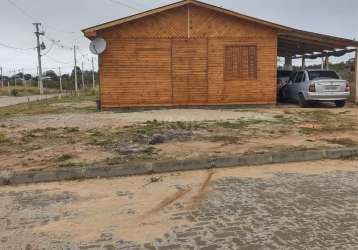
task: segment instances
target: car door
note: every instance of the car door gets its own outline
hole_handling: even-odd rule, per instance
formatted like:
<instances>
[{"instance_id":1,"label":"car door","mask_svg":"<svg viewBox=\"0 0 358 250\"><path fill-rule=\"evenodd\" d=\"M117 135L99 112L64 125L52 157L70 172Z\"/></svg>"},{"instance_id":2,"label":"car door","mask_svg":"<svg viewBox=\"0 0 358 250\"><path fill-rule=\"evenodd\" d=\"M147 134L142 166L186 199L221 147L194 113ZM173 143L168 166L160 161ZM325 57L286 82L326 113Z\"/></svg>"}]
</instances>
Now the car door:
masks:
<instances>
[{"instance_id":1,"label":"car door","mask_svg":"<svg viewBox=\"0 0 358 250\"><path fill-rule=\"evenodd\" d=\"M294 82L298 72L294 72L290 77L286 86L285 85L284 93L285 91L284 95L286 98L291 100L293 99L291 93L292 95L293 90L292 90Z\"/></svg>"},{"instance_id":2,"label":"car door","mask_svg":"<svg viewBox=\"0 0 358 250\"><path fill-rule=\"evenodd\" d=\"M305 72L300 71L297 75L293 84L292 85L292 89L291 96L293 100L298 101L298 93L300 92L301 88L301 84L303 79L304 73Z\"/></svg>"}]
</instances>

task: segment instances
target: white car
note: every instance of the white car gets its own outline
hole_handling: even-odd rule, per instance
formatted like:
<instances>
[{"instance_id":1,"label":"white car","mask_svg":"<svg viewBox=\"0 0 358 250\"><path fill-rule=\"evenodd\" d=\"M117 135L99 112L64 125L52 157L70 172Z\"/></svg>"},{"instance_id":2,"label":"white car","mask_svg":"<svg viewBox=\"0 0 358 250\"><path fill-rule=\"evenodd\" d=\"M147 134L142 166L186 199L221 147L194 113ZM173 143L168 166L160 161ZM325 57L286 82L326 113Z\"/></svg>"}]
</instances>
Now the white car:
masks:
<instances>
[{"instance_id":1,"label":"white car","mask_svg":"<svg viewBox=\"0 0 358 250\"><path fill-rule=\"evenodd\" d=\"M344 107L346 102L350 95L350 87L348 82L341 79L335 71L325 70L304 70L302 71L298 71L292 74L288 82L282 90L284 97L287 99L298 102L301 107L307 107L310 103L318 101L319 102L335 102L337 107Z\"/></svg>"}]
</instances>

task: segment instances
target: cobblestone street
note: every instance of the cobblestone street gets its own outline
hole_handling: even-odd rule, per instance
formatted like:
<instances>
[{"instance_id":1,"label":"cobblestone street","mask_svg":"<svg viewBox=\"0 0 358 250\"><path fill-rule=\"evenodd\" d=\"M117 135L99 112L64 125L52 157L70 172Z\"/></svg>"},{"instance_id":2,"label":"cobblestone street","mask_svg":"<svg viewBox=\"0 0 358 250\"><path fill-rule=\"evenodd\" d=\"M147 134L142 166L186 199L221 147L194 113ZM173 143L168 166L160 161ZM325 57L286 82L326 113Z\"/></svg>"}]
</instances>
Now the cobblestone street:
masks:
<instances>
[{"instance_id":1,"label":"cobblestone street","mask_svg":"<svg viewBox=\"0 0 358 250\"><path fill-rule=\"evenodd\" d=\"M357 249L358 243L358 162L349 160L344 161L324 161L305 163L224 169L165 174L153 178L146 176L75 182L52 183L24 186L0 188L0 249L107 249L247 249Z\"/></svg>"}]
</instances>

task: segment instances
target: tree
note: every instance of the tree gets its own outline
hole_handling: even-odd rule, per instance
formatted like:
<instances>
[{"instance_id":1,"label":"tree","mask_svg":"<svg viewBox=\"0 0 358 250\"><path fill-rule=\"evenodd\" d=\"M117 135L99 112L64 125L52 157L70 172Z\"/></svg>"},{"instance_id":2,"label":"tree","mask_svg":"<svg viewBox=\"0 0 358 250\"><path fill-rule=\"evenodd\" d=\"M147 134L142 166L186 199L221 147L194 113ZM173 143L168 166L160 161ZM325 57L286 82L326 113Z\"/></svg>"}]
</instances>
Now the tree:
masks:
<instances>
[{"instance_id":1,"label":"tree","mask_svg":"<svg viewBox=\"0 0 358 250\"><path fill-rule=\"evenodd\" d=\"M70 80L70 75L68 74L63 74L62 77L63 80Z\"/></svg>"},{"instance_id":2,"label":"tree","mask_svg":"<svg viewBox=\"0 0 358 250\"><path fill-rule=\"evenodd\" d=\"M25 74L24 77L25 80L31 80L32 79L32 75L30 74Z\"/></svg>"},{"instance_id":3,"label":"tree","mask_svg":"<svg viewBox=\"0 0 358 250\"><path fill-rule=\"evenodd\" d=\"M57 74L52 70L49 70L45 72L44 75L46 77L48 77L52 80L57 80L58 78Z\"/></svg>"},{"instance_id":4,"label":"tree","mask_svg":"<svg viewBox=\"0 0 358 250\"><path fill-rule=\"evenodd\" d=\"M80 67L78 66L76 67L77 75L77 76L81 76L82 72ZM74 78L75 77L75 73L74 68L71 73L71 78Z\"/></svg>"},{"instance_id":5,"label":"tree","mask_svg":"<svg viewBox=\"0 0 358 250\"><path fill-rule=\"evenodd\" d=\"M15 75L17 79L22 79L24 75L22 72L20 72Z\"/></svg>"}]
</instances>

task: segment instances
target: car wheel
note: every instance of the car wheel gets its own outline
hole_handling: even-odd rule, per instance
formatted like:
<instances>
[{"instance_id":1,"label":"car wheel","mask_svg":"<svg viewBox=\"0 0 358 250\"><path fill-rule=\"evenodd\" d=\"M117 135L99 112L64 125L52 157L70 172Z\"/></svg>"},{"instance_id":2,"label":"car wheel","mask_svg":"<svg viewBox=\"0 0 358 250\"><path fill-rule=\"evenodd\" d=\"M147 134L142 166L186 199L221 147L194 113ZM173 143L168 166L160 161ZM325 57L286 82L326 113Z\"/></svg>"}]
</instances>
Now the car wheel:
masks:
<instances>
[{"instance_id":1,"label":"car wheel","mask_svg":"<svg viewBox=\"0 0 358 250\"><path fill-rule=\"evenodd\" d=\"M344 107L346 103L346 101L344 100L338 100L340 101L335 101L336 107Z\"/></svg>"},{"instance_id":2,"label":"car wheel","mask_svg":"<svg viewBox=\"0 0 358 250\"><path fill-rule=\"evenodd\" d=\"M299 99L298 97L299 105L300 107L304 108L308 107L308 103L305 99L302 93L299 93Z\"/></svg>"}]
</instances>

